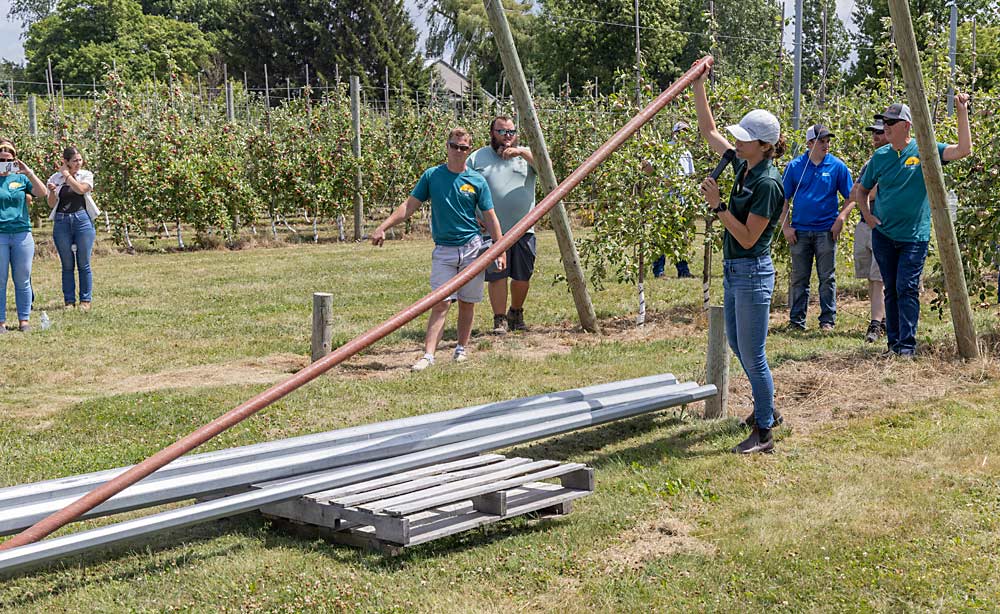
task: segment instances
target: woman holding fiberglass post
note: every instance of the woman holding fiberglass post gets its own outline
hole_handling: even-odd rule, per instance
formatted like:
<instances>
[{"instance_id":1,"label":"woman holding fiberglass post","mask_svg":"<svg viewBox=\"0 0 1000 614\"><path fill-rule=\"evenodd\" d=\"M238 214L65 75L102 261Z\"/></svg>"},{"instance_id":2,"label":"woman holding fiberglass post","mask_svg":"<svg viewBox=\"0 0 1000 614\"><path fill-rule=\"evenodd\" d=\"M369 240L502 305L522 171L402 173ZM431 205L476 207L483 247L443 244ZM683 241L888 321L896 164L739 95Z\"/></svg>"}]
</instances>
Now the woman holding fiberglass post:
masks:
<instances>
[{"instance_id":1,"label":"woman holding fiberglass post","mask_svg":"<svg viewBox=\"0 0 1000 614\"><path fill-rule=\"evenodd\" d=\"M771 258L771 239L783 210L784 194L781 175L771 161L784 153L785 145L777 118L767 110L755 109L746 114L737 125L727 126L726 130L736 139L734 165L736 180L727 204L723 203L718 184L710 175L700 186L708 205L725 227L723 239L724 259L724 310L728 342L750 380L754 405L750 436L734 448L733 452L744 454L772 451L774 446L771 430L782 420L774 408L774 386L765 351L775 271ZM699 130L713 151L721 155L733 148L728 138L718 131L708 103L705 86L709 71L707 67L693 85Z\"/></svg>"},{"instance_id":2,"label":"woman holding fiberglass post","mask_svg":"<svg viewBox=\"0 0 1000 614\"><path fill-rule=\"evenodd\" d=\"M6 289L9 270L13 279L19 330L23 332L30 330L29 322L32 303L31 270L35 247L31 229L30 215L26 196L29 192L39 198L48 196L46 186L25 163L17 159L16 148L11 141L4 139L0 141L0 334L7 332L6 324Z\"/></svg>"}]
</instances>

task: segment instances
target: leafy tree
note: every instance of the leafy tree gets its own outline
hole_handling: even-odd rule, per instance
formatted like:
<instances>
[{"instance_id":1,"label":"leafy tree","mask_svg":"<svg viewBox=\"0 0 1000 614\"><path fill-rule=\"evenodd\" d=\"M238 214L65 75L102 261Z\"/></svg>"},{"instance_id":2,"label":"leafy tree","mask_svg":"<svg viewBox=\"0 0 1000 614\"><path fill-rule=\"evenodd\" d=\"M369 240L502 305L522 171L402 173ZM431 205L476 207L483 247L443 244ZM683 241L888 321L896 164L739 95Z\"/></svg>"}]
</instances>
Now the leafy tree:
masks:
<instances>
[{"instance_id":1,"label":"leafy tree","mask_svg":"<svg viewBox=\"0 0 1000 614\"><path fill-rule=\"evenodd\" d=\"M716 71L721 75L732 75L762 81L771 79L780 43L780 4L775 0L715 0L714 25L707 21L705 30L688 29L693 32L714 32L716 36Z\"/></svg>"},{"instance_id":2,"label":"leafy tree","mask_svg":"<svg viewBox=\"0 0 1000 614\"><path fill-rule=\"evenodd\" d=\"M823 51L824 35L823 10L826 9L826 66L827 86L840 80L841 66L848 58L851 52L849 35L843 23L836 13L836 0L803 0L802 74L804 86L820 92L824 71L824 58Z\"/></svg>"},{"instance_id":3,"label":"leafy tree","mask_svg":"<svg viewBox=\"0 0 1000 614\"><path fill-rule=\"evenodd\" d=\"M214 49L197 27L164 17L144 15L136 0L62 0L54 13L30 26L25 41L25 54L28 62L27 75L32 80L43 82L47 63L51 60L56 78L72 82L88 82L105 74L108 66L116 63L123 76L138 79L167 74L170 59L182 73L192 73L207 65Z\"/></svg>"},{"instance_id":4,"label":"leafy tree","mask_svg":"<svg viewBox=\"0 0 1000 614\"><path fill-rule=\"evenodd\" d=\"M143 12L148 15L156 15L194 24L217 46L230 32L230 30L243 9L243 3L236 0L140 0Z\"/></svg>"},{"instance_id":5,"label":"leafy tree","mask_svg":"<svg viewBox=\"0 0 1000 614\"><path fill-rule=\"evenodd\" d=\"M270 75L282 81L287 77L299 80L307 63L314 73L331 80L338 68L341 75L359 74L367 84L382 84L386 67L393 85L405 82L410 88L424 84L422 61L416 50L418 36L405 10L402 0L343 0L339 2L317 0L277 3L266 0L251 0L245 6L222 46L226 57L234 67L261 76L266 64Z\"/></svg>"},{"instance_id":6,"label":"leafy tree","mask_svg":"<svg viewBox=\"0 0 1000 614\"><path fill-rule=\"evenodd\" d=\"M11 0L8 14L8 18L12 20L20 20L23 27L27 27L51 14L55 8L57 0Z\"/></svg>"},{"instance_id":7,"label":"leafy tree","mask_svg":"<svg viewBox=\"0 0 1000 614\"><path fill-rule=\"evenodd\" d=\"M498 49L491 31L482 0L419 0L418 6L429 13L426 49L428 56L443 56L447 50L452 53L452 63L461 70L475 74L478 81L488 89L499 83L503 75L503 68ZM539 76L535 60L538 41L537 16L532 13L533 3L529 0L501 0L528 80Z\"/></svg>"},{"instance_id":8,"label":"leafy tree","mask_svg":"<svg viewBox=\"0 0 1000 614\"><path fill-rule=\"evenodd\" d=\"M612 85L618 69L635 66L635 30L631 25L635 20L634 0L601 0L597 2L583 2L579 0L542 0L538 54L539 71L552 83L562 83L568 75L571 83L582 84L597 79L600 84ZM686 42L686 35L678 29L679 0L644 0L640 4L640 38L644 70L659 86L666 86L688 66L679 66L676 61Z\"/></svg>"}]
</instances>

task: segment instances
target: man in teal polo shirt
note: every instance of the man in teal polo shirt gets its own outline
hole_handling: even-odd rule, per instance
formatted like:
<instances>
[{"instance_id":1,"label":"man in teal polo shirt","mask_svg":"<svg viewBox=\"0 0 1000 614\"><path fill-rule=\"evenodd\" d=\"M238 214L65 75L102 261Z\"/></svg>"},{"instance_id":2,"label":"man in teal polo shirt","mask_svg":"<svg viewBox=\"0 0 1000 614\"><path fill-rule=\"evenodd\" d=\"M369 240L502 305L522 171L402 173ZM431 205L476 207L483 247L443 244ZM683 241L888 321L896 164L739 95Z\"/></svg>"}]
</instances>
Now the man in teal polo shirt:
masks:
<instances>
[{"instance_id":1,"label":"man in teal polo shirt","mask_svg":"<svg viewBox=\"0 0 1000 614\"><path fill-rule=\"evenodd\" d=\"M490 190L483 176L465 166L471 147L471 136L464 128L456 127L449 134L447 141L447 163L426 170L407 199L371 234L372 245L380 246L384 243L385 231L406 219L426 201L431 200L431 230L435 245L432 255L430 282L432 290L437 289L470 265L477 257L483 246L476 214L480 212L492 239L498 242L502 236L500 224L494 211ZM427 326L424 356L413 365L412 370L420 371L434 364L434 353L442 335L446 316L453 301L459 302L458 339L453 358L457 363L467 360L466 348L471 335L475 304L482 300L484 273L480 273L450 297L432 307ZM502 254L495 262L498 269L506 268L506 255Z\"/></svg>"},{"instance_id":2,"label":"man in teal polo shirt","mask_svg":"<svg viewBox=\"0 0 1000 614\"><path fill-rule=\"evenodd\" d=\"M927 255L931 224L930 209L917 142L909 136L912 120L908 105L895 102L875 119L882 119L888 144L875 151L855 189L854 200L858 203L865 221L872 229L872 249L883 277L886 314L886 336L889 350L899 356L912 357L916 349L916 335L919 316L919 281ZM942 164L971 155L972 143L968 111L968 94L955 94L959 144L936 144ZM877 183L879 192L872 211L868 204L868 193Z\"/></svg>"},{"instance_id":3,"label":"man in teal polo shirt","mask_svg":"<svg viewBox=\"0 0 1000 614\"><path fill-rule=\"evenodd\" d=\"M535 207L536 173L531 149L518 145L516 128L510 117L498 116L490 124L490 145L480 148L469 157L468 165L482 175L488 183L493 198L494 208L504 235ZM494 316L494 334L504 334L509 330L525 330L524 307L534 269L536 250L534 228L529 228L507 252L507 268L499 271L487 271L485 279L488 284L488 293ZM510 308L508 312L508 277L509 281Z\"/></svg>"}]
</instances>

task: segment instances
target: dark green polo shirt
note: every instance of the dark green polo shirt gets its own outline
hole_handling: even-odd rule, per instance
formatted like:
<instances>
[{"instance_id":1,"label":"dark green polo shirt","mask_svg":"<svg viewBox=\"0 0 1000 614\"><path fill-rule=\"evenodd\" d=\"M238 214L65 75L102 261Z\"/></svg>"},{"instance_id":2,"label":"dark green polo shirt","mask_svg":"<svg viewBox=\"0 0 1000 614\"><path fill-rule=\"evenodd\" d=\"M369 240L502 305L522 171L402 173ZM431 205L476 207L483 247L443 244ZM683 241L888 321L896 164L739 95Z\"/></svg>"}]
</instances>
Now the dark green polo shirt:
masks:
<instances>
[{"instance_id":1,"label":"dark green polo shirt","mask_svg":"<svg viewBox=\"0 0 1000 614\"><path fill-rule=\"evenodd\" d=\"M778 223L783 209L784 197L781 174L769 159L765 159L750 169L744 180L743 175L747 167L747 161L737 159L734 165L736 180L732 189L728 205L730 211L736 219L745 225L750 212L769 219L768 224L755 244L749 249L743 248L735 238L726 229L723 239L724 259L753 258L769 254L774 230Z\"/></svg>"}]
</instances>

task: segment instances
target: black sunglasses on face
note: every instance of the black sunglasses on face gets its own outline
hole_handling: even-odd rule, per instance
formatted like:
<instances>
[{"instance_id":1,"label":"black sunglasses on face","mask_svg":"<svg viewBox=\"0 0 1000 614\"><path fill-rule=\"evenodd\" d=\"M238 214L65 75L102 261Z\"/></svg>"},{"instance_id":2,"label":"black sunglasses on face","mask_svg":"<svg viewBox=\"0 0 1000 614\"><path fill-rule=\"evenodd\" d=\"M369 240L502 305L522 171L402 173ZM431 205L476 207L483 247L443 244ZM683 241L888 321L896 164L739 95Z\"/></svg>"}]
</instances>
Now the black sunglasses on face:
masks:
<instances>
[{"instance_id":1,"label":"black sunglasses on face","mask_svg":"<svg viewBox=\"0 0 1000 614\"><path fill-rule=\"evenodd\" d=\"M887 126L893 126L897 124L903 120L897 119L883 119L883 123Z\"/></svg>"},{"instance_id":2,"label":"black sunglasses on face","mask_svg":"<svg viewBox=\"0 0 1000 614\"><path fill-rule=\"evenodd\" d=\"M508 137L514 136L518 133L516 129L496 129L496 133L501 136L510 136Z\"/></svg>"},{"instance_id":3,"label":"black sunglasses on face","mask_svg":"<svg viewBox=\"0 0 1000 614\"><path fill-rule=\"evenodd\" d=\"M447 142L448 146L452 149L461 151L466 152L470 150L472 146L458 144L451 142Z\"/></svg>"},{"instance_id":4,"label":"black sunglasses on face","mask_svg":"<svg viewBox=\"0 0 1000 614\"><path fill-rule=\"evenodd\" d=\"M874 130L871 132L875 135L884 135L884 130Z\"/></svg>"}]
</instances>

